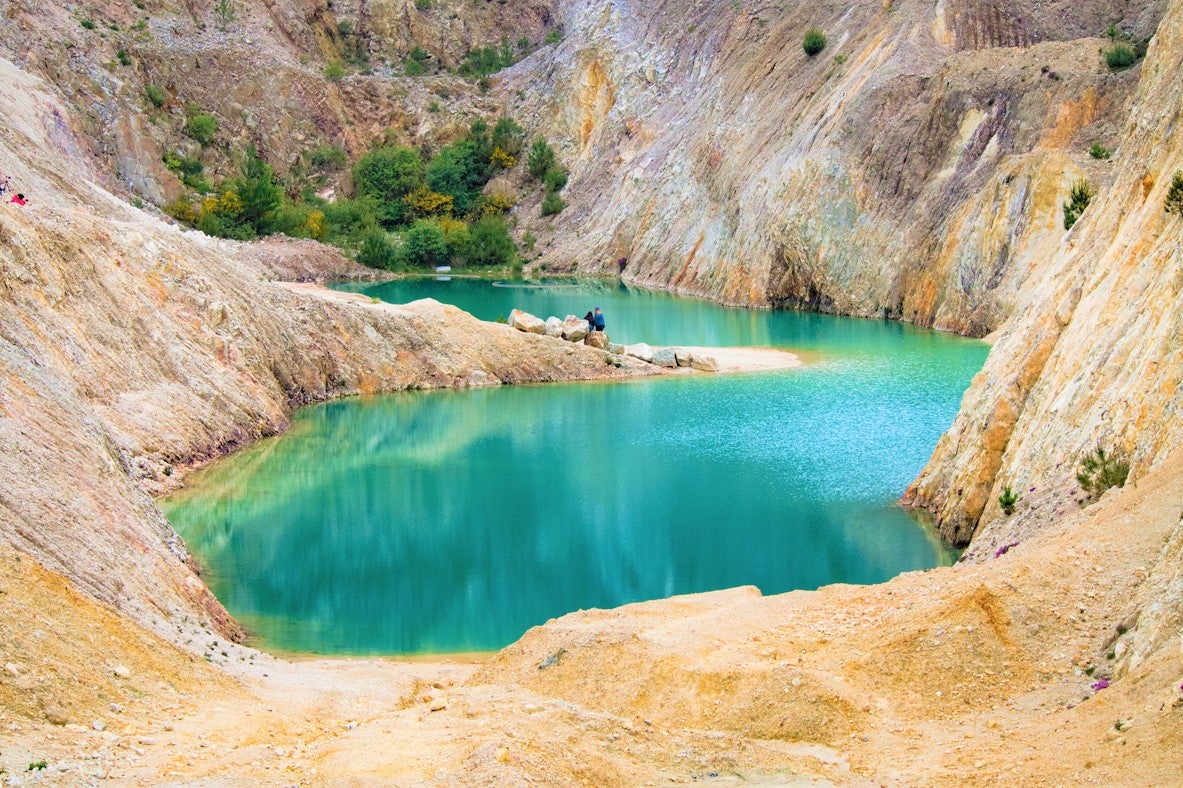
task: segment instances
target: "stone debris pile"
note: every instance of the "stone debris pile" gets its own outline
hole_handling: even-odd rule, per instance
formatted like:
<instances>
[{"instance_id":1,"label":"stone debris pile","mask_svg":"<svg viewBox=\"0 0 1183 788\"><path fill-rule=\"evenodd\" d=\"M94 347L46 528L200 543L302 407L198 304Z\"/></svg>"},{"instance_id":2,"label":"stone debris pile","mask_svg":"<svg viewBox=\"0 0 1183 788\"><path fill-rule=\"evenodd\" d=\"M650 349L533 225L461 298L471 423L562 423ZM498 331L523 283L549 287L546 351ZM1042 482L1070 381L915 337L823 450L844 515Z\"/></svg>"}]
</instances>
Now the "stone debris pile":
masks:
<instances>
[{"instance_id":1,"label":"stone debris pile","mask_svg":"<svg viewBox=\"0 0 1183 788\"><path fill-rule=\"evenodd\" d=\"M587 320L569 314L563 319L551 315L545 320L519 309L514 308L508 318L508 324L517 330L561 339L576 343L580 342L618 356L627 356L658 366L669 368L685 367L707 372L718 372L718 364L716 358L689 349L676 347L654 347L644 343L625 345L611 342L606 332L592 330Z\"/></svg>"}]
</instances>

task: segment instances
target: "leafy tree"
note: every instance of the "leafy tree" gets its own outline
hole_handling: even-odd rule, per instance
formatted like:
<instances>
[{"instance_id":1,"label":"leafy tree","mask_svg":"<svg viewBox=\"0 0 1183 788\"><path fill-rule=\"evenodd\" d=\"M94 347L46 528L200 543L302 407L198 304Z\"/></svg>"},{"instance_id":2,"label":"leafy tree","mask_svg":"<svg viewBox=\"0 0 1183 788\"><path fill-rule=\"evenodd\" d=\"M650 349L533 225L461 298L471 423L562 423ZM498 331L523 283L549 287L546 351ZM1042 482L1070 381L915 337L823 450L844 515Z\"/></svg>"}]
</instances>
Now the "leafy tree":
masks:
<instances>
[{"instance_id":1,"label":"leafy tree","mask_svg":"<svg viewBox=\"0 0 1183 788\"><path fill-rule=\"evenodd\" d=\"M449 249L444 233L438 224L432 220L421 219L409 228L404 235L400 256L403 262L409 265L420 267L432 267L444 264L450 259Z\"/></svg>"},{"instance_id":2,"label":"leafy tree","mask_svg":"<svg viewBox=\"0 0 1183 788\"><path fill-rule=\"evenodd\" d=\"M355 163L352 174L356 195L375 198L379 206L379 219L385 227L396 227L406 222L404 198L423 184L424 170L422 159L417 151L405 146L378 147L364 155Z\"/></svg>"},{"instance_id":3,"label":"leafy tree","mask_svg":"<svg viewBox=\"0 0 1183 788\"><path fill-rule=\"evenodd\" d=\"M272 168L262 161L253 147L248 150L239 178L234 181L234 189L241 200L243 207L239 217L241 222L249 226L260 235L270 232L270 222L283 197L283 192L274 176Z\"/></svg>"},{"instance_id":4,"label":"leafy tree","mask_svg":"<svg viewBox=\"0 0 1183 788\"><path fill-rule=\"evenodd\" d=\"M379 210L376 200L370 197L364 197L353 200L347 199L338 199L332 202L319 202L318 207L324 211L329 228L330 238L338 242L353 242L378 228L378 216Z\"/></svg>"},{"instance_id":5,"label":"leafy tree","mask_svg":"<svg viewBox=\"0 0 1183 788\"><path fill-rule=\"evenodd\" d=\"M824 50L827 44L827 40L822 30L816 27L811 27L805 33L803 39L803 47L804 51L808 56L812 57Z\"/></svg>"},{"instance_id":6,"label":"leafy tree","mask_svg":"<svg viewBox=\"0 0 1183 788\"><path fill-rule=\"evenodd\" d=\"M469 264L477 266L495 266L512 264L516 257L516 248L510 236L505 221L499 217L488 216L472 224L469 229L469 241L466 252L466 257Z\"/></svg>"},{"instance_id":7,"label":"leafy tree","mask_svg":"<svg viewBox=\"0 0 1183 788\"><path fill-rule=\"evenodd\" d=\"M356 258L358 263L373 268L393 270L397 264L397 251L388 239L386 233L380 230L373 230L366 234L364 238Z\"/></svg>"},{"instance_id":8,"label":"leafy tree","mask_svg":"<svg viewBox=\"0 0 1183 788\"><path fill-rule=\"evenodd\" d=\"M482 187L487 181L487 167L483 165L471 140L463 140L441 149L427 167L426 176L427 185L435 192L452 197L454 211L459 214L466 215L479 198Z\"/></svg>"},{"instance_id":9,"label":"leafy tree","mask_svg":"<svg viewBox=\"0 0 1183 788\"><path fill-rule=\"evenodd\" d=\"M536 139L531 147L527 159L528 172L535 178L541 181L545 178L547 172L556 167L556 158L553 149L542 137Z\"/></svg>"},{"instance_id":10,"label":"leafy tree","mask_svg":"<svg viewBox=\"0 0 1183 788\"><path fill-rule=\"evenodd\" d=\"M494 126L492 134L492 144L494 148L499 148L510 156L517 157L521 152L524 146L525 132L510 116L502 115Z\"/></svg>"}]
</instances>

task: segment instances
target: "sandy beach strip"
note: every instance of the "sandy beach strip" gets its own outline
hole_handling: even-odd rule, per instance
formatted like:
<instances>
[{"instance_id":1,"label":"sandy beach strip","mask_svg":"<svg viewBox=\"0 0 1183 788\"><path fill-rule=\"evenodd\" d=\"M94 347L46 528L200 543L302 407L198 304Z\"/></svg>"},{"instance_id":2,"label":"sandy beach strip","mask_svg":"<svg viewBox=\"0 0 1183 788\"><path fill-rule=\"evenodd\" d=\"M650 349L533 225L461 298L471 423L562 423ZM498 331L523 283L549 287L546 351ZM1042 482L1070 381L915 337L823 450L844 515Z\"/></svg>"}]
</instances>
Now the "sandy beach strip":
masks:
<instances>
[{"instance_id":1,"label":"sandy beach strip","mask_svg":"<svg viewBox=\"0 0 1183 788\"><path fill-rule=\"evenodd\" d=\"M681 349L700 355L712 357L718 362L718 373L760 372L782 370L800 366L804 363L799 356L789 351L773 348L747 347L682 347Z\"/></svg>"}]
</instances>

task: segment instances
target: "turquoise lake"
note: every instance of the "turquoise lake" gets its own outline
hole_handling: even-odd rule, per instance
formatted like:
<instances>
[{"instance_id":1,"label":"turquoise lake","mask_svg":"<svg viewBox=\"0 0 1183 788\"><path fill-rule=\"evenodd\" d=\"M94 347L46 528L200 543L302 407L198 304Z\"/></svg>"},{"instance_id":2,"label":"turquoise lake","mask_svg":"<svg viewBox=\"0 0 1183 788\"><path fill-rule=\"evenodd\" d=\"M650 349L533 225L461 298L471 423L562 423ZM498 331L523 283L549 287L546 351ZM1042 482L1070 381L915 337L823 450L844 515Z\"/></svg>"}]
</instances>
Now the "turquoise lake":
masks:
<instances>
[{"instance_id":1,"label":"turquoise lake","mask_svg":"<svg viewBox=\"0 0 1183 788\"><path fill-rule=\"evenodd\" d=\"M776 346L804 351L812 363L784 372L403 394L336 401L298 411L288 434L259 442L191 477L188 488L161 502L167 514L205 570L205 578L224 605L269 648L322 653L399 654L493 650L513 642L528 628L570 611L751 584L768 594L835 583L874 583L905 571L947 564L956 556L894 503L923 466L988 352L986 344L884 321L848 319L801 313L730 310L703 301L592 283L502 288L480 280L406 280L353 289L397 303L430 296L492 320L516 306L543 317L604 308L612 341L659 344Z\"/></svg>"}]
</instances>

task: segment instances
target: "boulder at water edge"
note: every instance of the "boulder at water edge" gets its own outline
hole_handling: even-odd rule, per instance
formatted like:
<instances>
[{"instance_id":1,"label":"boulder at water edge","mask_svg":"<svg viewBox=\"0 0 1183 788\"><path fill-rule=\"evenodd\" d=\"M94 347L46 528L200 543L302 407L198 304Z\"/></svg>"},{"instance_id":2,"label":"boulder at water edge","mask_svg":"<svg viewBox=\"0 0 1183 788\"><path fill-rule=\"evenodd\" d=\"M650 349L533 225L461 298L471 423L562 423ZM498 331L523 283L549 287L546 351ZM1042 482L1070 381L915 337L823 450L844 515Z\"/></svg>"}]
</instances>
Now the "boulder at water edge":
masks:
<instances>
[{"instance_id":1,"label":"boulder at water edge","mask_svg":"<svg viewBox=\"0 0 1183 788\"><path fill-rule=\"evenodd\" d=\"M637 344L626 345L623 350L624 354L637 358L648 363L652 363L653 359L654 351L652 347L645 343L635 343Z\"/></svg>"},{"instance_id":2,"label":"boulder at water edge","mask_svg":"<svg viewBox=\"0 0 1183 788\"><path fill-rule=\"evenodd\" d=\"M588 321L569 314L563 322L562 333L563 338L569 341L576 342L584 339L587 335L589 331L589 325Z\"/></svg>"},{"instance_id":3,"label":"boulder at water edge","mask_svg":"<svg viewBox=\"0 0 1183 788\"><path fill-rule=\"evenodd\" d=\"M563 331L563 321L557 317L551 316L545 320L545 332L547 336L556 337L562 337Z\"/></svg>"},{"instance_id":4,"label":"boulder at water edge","mask_svg":"<svg viewBox=\"0 0 1183 788\"><path fill-rule=\"evenodd\" d=\"M664 367L673 368L678 366L674 349L672 348L664 347L655 349L653 353L652 363L658 366Z\"/></svg>"},{"instance_id":5,"label":"boulder at water edge","mask_svg":"<svg viewBox=\"0 0 1183 788\"><path fill-rule=\"evenodd\" d=\"M624 352L624 345L617 343L608 342L608 352L614 355L622 355Z\"/></svg>"},{"instance_id":6,"label":"boulder at water edge","mask_svg":"<svg viewBox=\"0 0 1183 788\"><path fill-rule=\"evenodd\" d=\"M692 355L689 351L682 348L673 348L677 366L680 367L687 367L691 366L691 361Z\"/></svg>"},{"instance_id":7,"label":"boulder at water edge","mask_svg":"<svg viewBox=\"0 0 1183 788\"><path fill-rule=\"evenodd\" d=\"M508 324L512 327L524 332L538 334L546 334L546 325L543 320L531 314L515 308L511 312L508 319Z\"/></svg>"},{"instance_id":8,"label":"boulder at water edge","mask_svg":"<svg viewBox=\"0 0 1183 788\"><path fill-rule=\"evenodd\" d=\"M603 350L608 350L609 343L608 338L606 333L601 331L591 331L584 340L585 344L592 347Z\"/></svg>"},{"instance_id":9,"label":"boulder at water edge","mask_svg":"<svg viewBox=\"0 0 1183 788\"><path fill-rule=\"evenodd\" d=\"M718 372L718 365L717 361L714 357L696 354L692 354L690 366L697 370L708 372Z\"/></svg>"}]
</instances>

